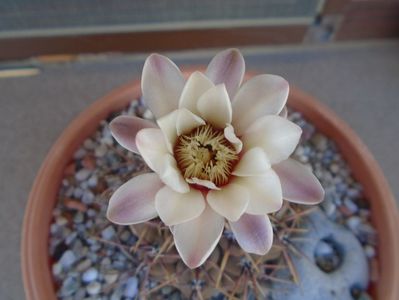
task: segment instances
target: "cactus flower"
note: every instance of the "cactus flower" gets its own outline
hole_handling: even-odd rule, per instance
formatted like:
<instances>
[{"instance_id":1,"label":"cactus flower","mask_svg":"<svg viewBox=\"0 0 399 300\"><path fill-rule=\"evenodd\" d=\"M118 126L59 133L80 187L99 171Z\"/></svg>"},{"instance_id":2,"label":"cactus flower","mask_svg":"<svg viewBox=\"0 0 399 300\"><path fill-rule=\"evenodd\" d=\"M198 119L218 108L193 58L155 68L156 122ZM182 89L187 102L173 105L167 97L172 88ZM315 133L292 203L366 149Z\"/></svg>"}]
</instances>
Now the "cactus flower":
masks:
<instances>
[{"instance_id":1,"label":"cactus flower","mask_svg":"<svg viewBox=\"0 0 399 300\"><path fill-rule=\"evenodd\" d=\"M156 123L132 116L119 116L111 122L110 127L114 138L125 148L141 155L145 162L154 172L136 176L117 189L110 199L107 214L108 219L117 224L127 225L140 223L158 217L171 229L177 251L186 265L194 269L204 263L218 243L227 221L238 243L244 251L264 256L270 249L273 241L273 229L267 214L279 211L284 200L302 204L316 204L323 200L324 192L319 182L309 169L289 157L295 149L301 137L302 129L284 117L284 112L289 90L288 82L280 76L265 74L256 76L243 83L245 64L241 53L235 49L228 49L217 54L211 61L204 73L196 71L186 79L176 65L170 59L158 54L152 54L145 61L141 81L143 99L156 118Z\"/></svg>"}]
</instances>

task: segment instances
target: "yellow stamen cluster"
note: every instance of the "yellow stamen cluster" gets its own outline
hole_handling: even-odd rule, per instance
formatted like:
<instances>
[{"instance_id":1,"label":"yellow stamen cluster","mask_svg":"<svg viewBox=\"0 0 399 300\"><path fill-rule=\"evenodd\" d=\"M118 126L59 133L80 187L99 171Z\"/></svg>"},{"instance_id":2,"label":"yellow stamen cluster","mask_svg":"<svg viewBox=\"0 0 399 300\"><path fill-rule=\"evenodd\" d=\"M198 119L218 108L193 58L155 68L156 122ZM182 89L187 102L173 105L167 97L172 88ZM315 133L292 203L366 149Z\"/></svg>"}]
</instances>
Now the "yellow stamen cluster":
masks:
<instances>
[{"instance_id":1,"label":"yellow stamen cluster","mask_svg":"<svg viewBox=\"0 0 399 300\"><path fill-rule=\"evenodd\" d=\"M210 125L206 124L196 128L188 134L179 136L176 144L174 150L175 157L178 165L185 179L189 179L196 178L213 182L217 186L221 186L227 183L231 174L233 168L238 159L238 156L232 144L226 139L222 130L215 129Z\"/></svg>"}]
</instances>

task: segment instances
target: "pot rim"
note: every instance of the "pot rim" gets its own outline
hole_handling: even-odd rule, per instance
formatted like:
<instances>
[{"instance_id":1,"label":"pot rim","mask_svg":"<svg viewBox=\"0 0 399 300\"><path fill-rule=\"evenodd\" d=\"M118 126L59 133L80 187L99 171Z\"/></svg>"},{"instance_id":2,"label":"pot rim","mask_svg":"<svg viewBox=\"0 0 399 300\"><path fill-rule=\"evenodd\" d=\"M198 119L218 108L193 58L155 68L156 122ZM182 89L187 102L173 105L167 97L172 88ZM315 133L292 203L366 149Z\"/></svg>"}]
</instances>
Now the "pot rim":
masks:
<instances>
[{"instance_id":1,"label":"pot rim","mask_svg":"<svg viewBox=\"0 0 399 300\"><path fill-rule=\"evenodd\" d=\"M140 81L136 80L112 91L111 93L93 103L73 120L52 146L37 174L30 193L24 216L21 241L21 264L25 294L27 300L51 299L56 297L50 266L48 250L49 228L59 186L62 179L65 166L69 163L73 154L83 141L95 131L100 121L106 118L110 113L120 111L131 101L141 95ZM372 220L377 229L380 242L378 246L380 272L377 284L374 289L378 299L387 300L394 300L399 299L399 287L396 283L399 278L399 241L396 237L399 223L399 217L394 197L380 168L372 155L354 131L331 110L311 96L296 88L291 88L288 106L300 112L308 119L324 134L335 141L344 157L350 166L354 176L363 186L371 205ZM41 209L49 204L51 204L51 209ZM355 155L344 155L348 153L355 153ZM380 252L383 247L384 253Z\"/></svg>"}]
</instances>

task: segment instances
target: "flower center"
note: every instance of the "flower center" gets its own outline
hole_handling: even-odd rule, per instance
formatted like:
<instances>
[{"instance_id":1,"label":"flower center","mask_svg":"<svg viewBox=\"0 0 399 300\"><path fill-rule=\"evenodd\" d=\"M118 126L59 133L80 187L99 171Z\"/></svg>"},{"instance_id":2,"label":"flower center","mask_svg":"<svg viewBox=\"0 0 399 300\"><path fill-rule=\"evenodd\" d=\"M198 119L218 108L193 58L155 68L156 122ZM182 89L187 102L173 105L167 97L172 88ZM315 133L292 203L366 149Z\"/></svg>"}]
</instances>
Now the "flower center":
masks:
<instances>
[{"instance_id":1,"label":"flower center","mask_svg":"<svg viewBox=\"0 0 399 300\"><path fill-rule=\"evenodd\" d=\"M185 179L189 179L196 178L213 182L217 186L221 186L227 183L231 174L233 168L238 160L238 156L233 146L225 137L223 131L214 128L208 124L197 127L189 133L178 137L174 150L175 157L178 165Z\"/></svg>"}]
</instances>

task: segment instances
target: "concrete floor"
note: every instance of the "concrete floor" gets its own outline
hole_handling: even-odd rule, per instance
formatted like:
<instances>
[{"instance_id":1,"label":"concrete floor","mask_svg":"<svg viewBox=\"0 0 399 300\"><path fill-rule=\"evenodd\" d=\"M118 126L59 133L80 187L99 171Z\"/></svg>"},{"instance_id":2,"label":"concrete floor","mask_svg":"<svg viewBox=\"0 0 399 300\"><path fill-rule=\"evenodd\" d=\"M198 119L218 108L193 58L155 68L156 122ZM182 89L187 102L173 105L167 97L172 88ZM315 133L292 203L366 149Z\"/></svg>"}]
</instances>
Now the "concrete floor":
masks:
<instances>
[{"instance_id":1,"label":"concrete floor","mask_svg":"<svg viewBox=\"0 0 399 300\"><path fill-rule=\"evenodd\" d=\"M19 252L21 225L28 194L36 174L48 150L62 131L75 116L91 103L114 88L128 81L139 77L145 55L114 55L112 56L91 56L72 63L46 64L38 64L41 70L40 75L21 78L0 78L0 158L0 188L2 195L0 205L0 238L1 242L0 255L0 299L24 299L21 279ZM306 47L252 48L243 49L248 70L282 75L291 83L314 95L334 110L338 115L352 126L372 152L383 169L397 199L399 199L399 161L397 157L399 150L399 141L398 136L399 124L397 116L399 112L399 41L381 41L375 42ZM170 53L170 57L180 64L202 64L208 62L215 51L191 51L180 53Z\"/></svg>"}]
</instances>

